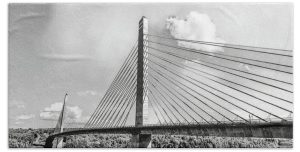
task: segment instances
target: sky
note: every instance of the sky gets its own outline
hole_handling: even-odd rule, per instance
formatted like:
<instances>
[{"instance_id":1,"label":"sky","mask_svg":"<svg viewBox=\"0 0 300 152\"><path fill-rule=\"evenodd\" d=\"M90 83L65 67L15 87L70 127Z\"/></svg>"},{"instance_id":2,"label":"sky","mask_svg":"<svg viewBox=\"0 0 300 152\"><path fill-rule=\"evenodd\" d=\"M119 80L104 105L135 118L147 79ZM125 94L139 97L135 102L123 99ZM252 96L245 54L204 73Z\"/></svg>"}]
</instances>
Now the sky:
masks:
<instances>
[{"instance_id":1,"label":"sky","mask_svg":"<svg viewBox=\"0 0 300 152\"><path fill-rule=\"evenodd\" d=\"M235 3L204 3L150 4L126 3L118 4L101 3L97 4L9 4L9 47L8 51L9 63L8 103L9 115L9 127L17 128L22 127L27 128L54 127L56 123L55 118L51 121L57 114L48 111L60 111L65 93L70 94L67 103L69 111L68 117L82 121L86 121L99 103L129 52L137 39L138 33L138 22L143 15L149 19L149 30L154 34L168 34L174 37L182 36L189 38L203 39L205 34L218 39L206 39L219 42L286 49L293 50L293 6L288 3L262 3L245 3L241 4ZM177 35L172 32L168 23L179 24L193 18L197 19L202 18L199 22L207 20L202 26L190 27L192 32L185 31L185 35ZM247 66L256 73L263 73L292 82L292 77L278 74ZM282 92L258 85L252 84L259 88L292 100L293 96ZM264 56L258 56L254 54L250 57L282 63L292 64L292 60L274 58L268 59ZM237 79L224 74L210 71L225 78L236 80L236 82L251 85L252 82ZM277 114L288 115L282 111L273 109ZM244 95L232 92L236 96L247 99ZM174 41L170 43L180 46L187 46ZM193 33L199 33L189 37L194 30L201 28ZM193 63L185 63L191 66L198 67ZM209 32L205 32L208 26L213 28L208 28ZM288 105L280 105L291 109ZM222 86L215 86L223 90ZM244 53L235 53L242 56ZM183 25L183 29L189 29ZM243 64L238 66L247 67ZM228 50L217 50L223 52Z\"/></svg>"}]
</instances>

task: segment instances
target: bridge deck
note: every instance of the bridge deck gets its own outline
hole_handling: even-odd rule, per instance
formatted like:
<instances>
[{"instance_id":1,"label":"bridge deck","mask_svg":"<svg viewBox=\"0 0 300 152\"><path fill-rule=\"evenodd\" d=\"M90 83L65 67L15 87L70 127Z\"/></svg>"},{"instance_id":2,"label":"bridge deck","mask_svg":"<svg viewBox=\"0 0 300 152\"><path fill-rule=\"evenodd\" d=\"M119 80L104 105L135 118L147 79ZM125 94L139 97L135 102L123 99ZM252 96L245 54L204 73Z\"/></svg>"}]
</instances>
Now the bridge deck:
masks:
<instances>
[{"instance_id":1,"label":"bridge deck","mask_svg":"<svg viewBox=\"0 0 300 152\"><path fill-rule=\"evenodd\" d=\"M258 137L270 136L271 137L278 136L282 136L286 138L292 138L292 132L293 122L273 122L269 123L259 123L247 124L243 123L225 124L192 124L186 125L188 124L166 125L149 125L141 127L129 126L124 127L106 128L70 128L65 131L61 133L51 135L55 137L63 136L81 134L103 133L118 134L127 134L139 133L162 134L178 134L201 135L206 135L227 136L231 133L231 136L241 136L248 137L257 136L254 132L275 132L268 135L265 133L261 133ZM287 130L289 130L288 135L281 135ZM239 133L244 132L243 135Z\"/></svg>"}]
</instances>

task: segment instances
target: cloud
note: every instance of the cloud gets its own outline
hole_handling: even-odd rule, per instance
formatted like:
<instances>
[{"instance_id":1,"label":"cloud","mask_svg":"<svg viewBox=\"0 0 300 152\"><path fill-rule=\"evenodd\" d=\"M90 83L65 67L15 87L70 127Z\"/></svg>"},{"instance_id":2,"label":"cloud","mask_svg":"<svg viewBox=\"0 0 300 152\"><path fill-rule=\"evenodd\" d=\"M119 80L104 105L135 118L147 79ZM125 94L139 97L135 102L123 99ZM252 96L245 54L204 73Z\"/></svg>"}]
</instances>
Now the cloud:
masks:
<instances>
[{"instance_id":1,"label":"cloud","mask_svg":"<svg viewBox=\"0 0 300 152\"><path fill-rule=\"evenodd\" d=\"M40 117L41 119L50 120L57 120L59 116L59 113L52 112L46 111L40 113Z\"/></svg>"},{"instance_id":2,"label":"cloud","mask_svg":"<svg viewBox=\"0 0 300 152\"><path fill-rule=\"evenodd\" d=\"M49 106L51 107L48 107L44 108L44 111L51 112L60 112L62 109L62 103L56 102L58 103L54 103Z\"/></svg>"},{"instance_id":3,"label":"cloud","mask_svg":"<svg viewBox=\"0 0 300 152\"><path fill-rule=\"evenodd\" d=\"M26 115L21 115L16 117L16 120L26 120L34 118L36 116L33 114L30 114Z\"/></svg>"},{"instance_id":4,"label":"cloud","mask_svg":"<svg viewBox=\"0 0 300 152\"><path fill-rule=\"evenodd\" d=\"M18 31L20 28L15 26L10 26L8 30L9 34L12 34Z\"/></svg>"},{"instance_id":5,"label":"cloud","mask_svg":"<svg viewBox=\"0 0 300 152\"><path fill-rule=\"evenodd\" d=\"M59 61L66 61L71 62L80 61L89 60L90 58L90 57L78 54L46 54L39 56L45 59Z\"/></svg>"},{"instance_id":6,"label":"cloud","mask_svg":"<svg viewBox=\"0 0 300 152\"><path fill-rule=\"evenodd\" d=\"M62 103L57 102L52 104L48 107L46 107L43 109L45 110L40 113L40 117L41 119L52 120L57 120L59 117L60 113L62 109ZM73 120L77 121L82 119L82 109L80 107L76 106L66 106L65 115L65 120Z\"/></svg>"},{"instance_id":7,"label":"cloud","mask_svg":"<svg viewBox=\"0 0 300 152\"><path fill-rule=\"evenodd\" d=\"M66 115L68 116L66 117L74 120L76 120L80 118L81 118L82 114L82 109L77 106L73 106L75 107L67 107L67 112L66 110L67 114Z\"/></svg>"},{"instance_id":8,"label":"cloud","mask_svg":"<svg viewBox=\"0 0 300 152\"><path fill-rule=\"evenodd\" d=\"M19 16L20 17L16 19L15 22L28 21L34 19L36 19L41 18L47 16L43 13L35 12L28 12L24 14L20 14Z\"/></svg>"},{"instance_id":9,"label":"cloud","mask_svg":"<svg viewBox=\"0 0 300 152\"><path fill-rule=\"evenodd\" d=\"M13 101L9 101L8 105L9 103L9 108L17 108L22 109L20 108L25 108L25 103L23 101L19 100L11 100Z\"/></svg>"},{"instance_id":10,"label":"cloud","mask_svg":"<svg viewBox=\"0 0 300 152\"><path fill-rule=\"evenodd\" d=\"M15 124L17 125L24 124L24 122L18 121L16 121Z\"/></svg>"},{"instance_id":11,"label":"cloud","mask_svg":"<svg viewBox=\"0 0 300 152\"><path fill-rule=\"evenodd\" d=\"M250 69L249 65L242 63L240 63L239 66L239 68L244 69L247 71L251 71L251 67Z\"/></svg>"},{"instance_id":12,"label":"cloud","mask_svg":"<svg viewBox=\"0 0 300 152\"><path fill-rule=\"evenodd\" d=\"M98 94L96 91L91 90L87 90L85 91L81 91L77 92L77 95L80 96L88 96L89 95L94 96Z\"/></svg>"},{"instance_id":13,"label":"cloud","mask_svg":"<svg viewBox=\"0 0 300 152\"><path fill-rule=\"evenodd\" d=\"M73 123L81 123L79 124L84 123L85 124L89 119L91 117L87 116L84 116L86 117L81 117L77 119L73 119L68 122Z\"/></svg>"},{"instance_id":14,"label":"cloud","mask_svg":"<svg viewBox=\"0 0 300 152\"><path fill-rule=\"evenodd\" d=\"M209 17L208 15L199 13L197 12L191 12L187 15L186 19L179 19L176 17L171 17L166 20L166 27L174 38L191 40L212 42L223 43L226 42L220 38L219 39L216 35L216 27L215 25ZM195 49L204 50L202 51L212 52L223 51L222 47L199 44L181 41L177 41L178 45L184 47Z\"/></svg>"}]
</instances>

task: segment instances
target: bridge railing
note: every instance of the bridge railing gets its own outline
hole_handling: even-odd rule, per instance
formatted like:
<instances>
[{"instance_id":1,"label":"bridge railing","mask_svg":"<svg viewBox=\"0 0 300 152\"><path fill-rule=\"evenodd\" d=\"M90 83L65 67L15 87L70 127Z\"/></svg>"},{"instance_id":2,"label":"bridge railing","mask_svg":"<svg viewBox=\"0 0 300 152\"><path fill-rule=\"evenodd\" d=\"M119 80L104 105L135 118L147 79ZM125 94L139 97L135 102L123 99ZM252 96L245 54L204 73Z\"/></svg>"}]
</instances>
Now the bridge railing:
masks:
<instances>
[{"instance_id":1,"label":"bridge railing","mask_svg":"<svg viewBox=\"0 0 300 152\"><path fill-rule=\"evenodd\" d=\"M241 120L234 120L233 124L231 121L218 121L220 122L212 121L208 122L210 123L202 122L188 122L184 123L180 122L176 123L171 123L153 124L147 124L142 127L153 127L158 126L156 127L165 126L186 126L191 125L195 126L200 125L223 125L242 124L259 124L278 123L288 123L293 121L292 117L287 117L283 120L276 118L266 118L267 122L265 122L259 119L249 119L249 122L247 123L245 121ZM85 127L79 128L66 128L65 127L64 132L69 131L81 130L98 129L111 129L130 128L135 128L135 126L133 125L126 125L128 126L114 127L108 127L96 128L98 127L92 128L83 128Z\"/></svg>"}]
</instances>

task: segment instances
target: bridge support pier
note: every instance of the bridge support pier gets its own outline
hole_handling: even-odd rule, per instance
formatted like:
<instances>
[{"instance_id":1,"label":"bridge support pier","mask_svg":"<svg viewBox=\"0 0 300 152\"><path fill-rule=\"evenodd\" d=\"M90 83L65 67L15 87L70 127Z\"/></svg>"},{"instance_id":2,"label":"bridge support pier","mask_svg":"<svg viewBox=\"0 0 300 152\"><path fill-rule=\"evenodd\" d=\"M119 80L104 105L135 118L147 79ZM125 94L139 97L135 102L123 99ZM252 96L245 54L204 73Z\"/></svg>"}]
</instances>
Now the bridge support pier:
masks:
<instances>
[{"instance_id":1,"label":"bridge support pier","mask_svg":"<svg viewBox=\"0 0 300 152\"><path fill-rule=\"evenodd\" d=\"M63 148L63 139L64 141L63 137L59 137L58 139L57 137L57 143L56 148Z\"/></svg>"},{"instance_id":2,"label":"bridge support pier","mask_svg":"<svg viewBox=\"0 0 300 152\"><path fill-rule=\"evenodd\" d=\"M53 148L53 142L55 138L56 137L50 136L46 139L45 143L44 148Z\"/></svg>"},{"instance_id":3,"label":"bridge support pier","mask_svg":"<svg viewBox=\"0 0 300 152\"><path fill-rule=\"evenodd\" d=\"M137 127L141 127L148 122L148 106L147 87L147 71L148 67L147 65L148 59L147 61L148 41L148 35L147 37L148 31L148 20L144 17L143 16L139 22L138 48L137 63L137 78L136 107L136 111L135 126ZM151 146L151 134L145 134L138 130L138 131L132 134L132 146L135 148L150 148Z\"/></svg>"},{"instance_id":4,"label":"bridge support pier","mask_svg":"<svg viewBox=\"0 0 300 152\"><path fill-rule=\"evenodd\" d=\"M152 144L151 140L151 136L153 135L149 134L143 134L139 133L137 134L133 134L132 137L132 145L133 147L131 148L151 148L151 144Z\"/></svg>"}]
</instances>

